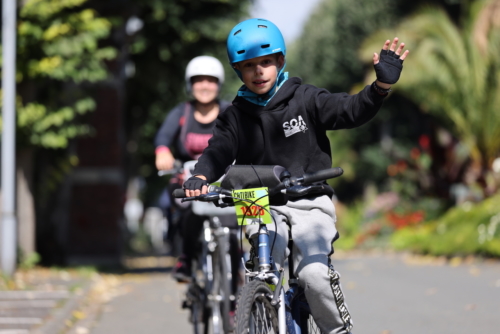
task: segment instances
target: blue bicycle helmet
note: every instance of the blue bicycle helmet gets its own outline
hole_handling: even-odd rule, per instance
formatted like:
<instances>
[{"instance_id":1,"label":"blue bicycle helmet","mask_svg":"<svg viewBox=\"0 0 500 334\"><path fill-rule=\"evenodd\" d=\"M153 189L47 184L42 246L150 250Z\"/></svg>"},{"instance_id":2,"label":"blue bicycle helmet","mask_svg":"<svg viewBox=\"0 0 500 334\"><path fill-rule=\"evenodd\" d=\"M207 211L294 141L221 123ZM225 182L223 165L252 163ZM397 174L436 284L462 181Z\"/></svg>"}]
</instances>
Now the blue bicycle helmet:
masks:
<instances>
[{"instance_id":1,"label":"blue bicycle helmet","mask_svg":"<svg viewBox=\"0 0 500 334\"><path fill-rule=\"evenodd\" d=\"M281 53L286 56L286 48L284 39L278 27L270 21L263 19L254 18L241 22L234 27L229 34L227 41L227 51L229 60L232 67L234 63L270 54ZM239 71L235 69L236 72L241 79Z\"/></svg>"}]
</instances>

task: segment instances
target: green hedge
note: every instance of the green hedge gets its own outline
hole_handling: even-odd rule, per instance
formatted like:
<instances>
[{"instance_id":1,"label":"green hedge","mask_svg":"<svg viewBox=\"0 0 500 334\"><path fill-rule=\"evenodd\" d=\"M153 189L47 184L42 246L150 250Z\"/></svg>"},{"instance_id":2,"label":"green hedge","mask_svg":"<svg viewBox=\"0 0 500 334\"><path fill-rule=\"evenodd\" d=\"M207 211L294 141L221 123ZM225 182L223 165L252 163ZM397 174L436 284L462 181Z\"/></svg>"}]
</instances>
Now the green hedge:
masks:
<instances>
[{"instance_id":1,"label":"green hedge","mask_svg":"<svg viewBox=\"0 0 500 334\"><path fill-rule=\"evenodd\" d=\"M395 231L391 238L391 243L394 248L400 250L408 250L425 254L450 256L463 255L478 255L494 257L500 257L500 193L477 204L467 202L449 210L439 218L417 226L408 227Z\"/></svg>"}]
</instances>

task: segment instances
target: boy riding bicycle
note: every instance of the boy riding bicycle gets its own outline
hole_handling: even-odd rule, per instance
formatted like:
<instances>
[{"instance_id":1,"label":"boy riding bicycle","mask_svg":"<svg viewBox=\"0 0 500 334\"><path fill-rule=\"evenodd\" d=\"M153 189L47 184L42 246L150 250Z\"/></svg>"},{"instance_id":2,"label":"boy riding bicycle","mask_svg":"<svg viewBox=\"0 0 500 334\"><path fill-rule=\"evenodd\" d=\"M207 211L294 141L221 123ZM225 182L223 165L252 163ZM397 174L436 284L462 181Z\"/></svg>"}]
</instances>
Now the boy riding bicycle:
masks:
<instances>
[{"instance_id":1,"label":"boy riding bicycle","mask_svg":"<svg viewBox=\"0 0 500 334\"><path fill-rule=\"evenodd\" d=\"M279 165L284 167L294 176L313 172L331 167L331 153L326 131L361 126L375 116L393 84L398 81L408 50L403 53L404 43L397 46L398 40L386 41L380 56L375 53L373 57L377 80L357 94L335 93L309 85L301 85L301 78L289 78L285 68L286 47L280 31L271 21L260 19L250 19L237 24L228 36L227 49L229 60L236 73L244 83L230 107L218 117L213 135L196 166L192 177L182 185L188 197L206 193L208 183L217 180L233 162L238 165ZM352 321L345 304L339 282L339 275L330 263L330 256L333 252L332 243L338 238L335 209L331 199L333 189L325 186L326 192L288 201L285 205L275 205L270 208L277 223L277 236L272 256L277 266L282 267L286 258L289 227L294 241L294 272L305 291L314 319L324 333L350 333ZM252 244L258 227L249 225L246 232ZM269 229L273 238L274 224L270 224Z\"/></svg>"}]
</instances>

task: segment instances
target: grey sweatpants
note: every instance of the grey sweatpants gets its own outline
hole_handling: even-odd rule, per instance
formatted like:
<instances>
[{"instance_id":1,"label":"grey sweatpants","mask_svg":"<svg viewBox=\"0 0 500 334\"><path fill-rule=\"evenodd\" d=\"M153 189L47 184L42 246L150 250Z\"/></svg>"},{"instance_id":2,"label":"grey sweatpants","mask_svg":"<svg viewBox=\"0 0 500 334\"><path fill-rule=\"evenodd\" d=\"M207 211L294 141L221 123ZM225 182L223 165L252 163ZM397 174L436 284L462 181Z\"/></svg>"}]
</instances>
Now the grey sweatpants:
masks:
<instances>
[{"instance_id":1,"label":"grey sweatpants","mask_svg":"<svg viewBox=\"0 0 500 334\"><path fill-rule=\"evenodd\" d=\"M290 201L284 206L272 206L271 210L276 221L278 231L272 255L274 260L278 267L282 267L289 252L287 248L288 240L288 230L290 226L293 242L294 272L304 290L311 309L312 314L317 324L323 332L328 334L349 333L352 326L352 321L346 305L339 281L340 275L333 268L329 260L329 255L333 253L333 241L337 234L335 209L330 197L323 195L314 198L302 199L295 201ZM246 230L247 238L257 237L258 226L249 225ZM275 223L266 226L270 232L270 242L275 237Z\"/></svg>"}]
</instances>

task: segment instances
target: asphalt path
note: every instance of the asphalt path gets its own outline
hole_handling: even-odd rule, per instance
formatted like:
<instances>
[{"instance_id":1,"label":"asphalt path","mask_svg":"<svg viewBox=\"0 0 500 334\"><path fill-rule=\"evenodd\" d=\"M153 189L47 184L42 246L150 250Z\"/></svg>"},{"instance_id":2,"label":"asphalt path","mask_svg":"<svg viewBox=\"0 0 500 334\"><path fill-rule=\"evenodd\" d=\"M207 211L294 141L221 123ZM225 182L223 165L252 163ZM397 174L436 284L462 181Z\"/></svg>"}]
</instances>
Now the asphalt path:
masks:
<instances>
[{"instance_id":1,"label":"asphalt path","mask_svg":"<svg viewBox=\"0 0 500 334\"><path fill-rule=\"evenodd\" d=\"M491 334L500 333L500 262L471 259L467 261L456 259L448 260L397 254L379 254L343 255L333 256L333 263L342 276L341 281L348 306L354 321L353 334L468 334L472 333ZM188 321L188 312L180 308L185 286L174 282L166 271L129 275L122 277L122 285L125 292L105 305L91 334L120 333L163 334L192 333Z\"/></svg>"},{"instance_id":2,"label":"asphalt path","mask_svg":"<svg viewBox=\"0 0 500 334\"><path fill-rule=\"evenodd\" d=\"M181 309L181 303L185 289L185 285L177 284L165 270L151 270L140 274L134 273L122 277L121 289L123 293L109 302L101 308L101 312L94 326L90 331L91 334L170 334L191 333L192 331L188 321L189 311Z\"/></svg>"},{"instance_id":3,"label":"asphalt path","mask_svg":"<svg viewBox=\"0 0 500 334\"><path fill-rule=\"evenodd\" d=\"M491 334L500 333L500 261L493 262L473 260L465 263L459 259L446 260L412 256L390 255L355 257L334 261L335 266L342 276L341 281L343 285L347 303L354 321L353 334L467 334L474 333Z\"/></svg>"}]
</instances>

